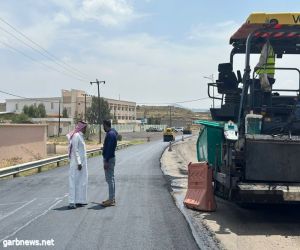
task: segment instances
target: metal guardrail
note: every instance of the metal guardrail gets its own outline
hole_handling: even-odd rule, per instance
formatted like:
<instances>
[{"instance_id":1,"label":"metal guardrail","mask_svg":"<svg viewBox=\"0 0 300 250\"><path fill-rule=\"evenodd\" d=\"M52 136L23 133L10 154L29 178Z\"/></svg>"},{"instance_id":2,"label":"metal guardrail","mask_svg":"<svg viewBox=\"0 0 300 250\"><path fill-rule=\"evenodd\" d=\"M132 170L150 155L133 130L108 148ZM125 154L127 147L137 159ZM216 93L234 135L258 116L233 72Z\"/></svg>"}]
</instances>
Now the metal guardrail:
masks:
<instances>
[{"instance_id":1,"label":"metal guardrail","mask_svg":"<svg viewBox=\"0 0 300 250\"><path fill-rule=\"evenodd\" d=\"M34 169L38 169L38 172L41 172L43 167L47 165L55 163L59 166L59 162L63 161L68 160L68 154L64 154L66 155L62 155L50 158L40 160L26 163L20 164L13 166L0 169L0 178L1 178L13 175L14 177L18 174L22 172ZM102 152L102 148L97 149L87 150L87 154L93 156L93 154ZM130 145L129 143L123 143L125 144L121 144L117 145L117 150L126 147Z\"/></svg>"}]
</instances>

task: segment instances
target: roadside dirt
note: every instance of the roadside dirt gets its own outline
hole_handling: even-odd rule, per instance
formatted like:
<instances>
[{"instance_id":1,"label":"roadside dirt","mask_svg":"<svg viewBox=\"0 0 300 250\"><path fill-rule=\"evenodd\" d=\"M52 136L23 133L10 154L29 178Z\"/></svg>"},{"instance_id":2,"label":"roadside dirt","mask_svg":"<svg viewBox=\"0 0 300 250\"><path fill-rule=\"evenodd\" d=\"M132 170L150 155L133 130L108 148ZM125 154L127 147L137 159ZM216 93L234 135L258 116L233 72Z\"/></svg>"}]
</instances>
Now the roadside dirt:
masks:
<instances>
[{"instance_id":1,"label":"roadside dirt","mask_svg":"<svg viewBox=\"0 0 300 250\"><path fill-rule=\"evenodd\" d=\"M241 249L245 250L270 249L300 249L300 205L278 206L257 206L250 209L243 208L233 203L217 198L217 211L212 213L202 212L186 209L183 205L183 201L187 187L187 167L188 163L197 161L196 154L196 137L194 137L173 146L173 152L166 150L161 159L162 169L170 181L172 189L172 193L178 206L185 215L194 228L198 228L198 230L192 229L194 233L198 234L198 239L203 249L220 248L236 250ZM203 238L203 234L207 235L211 232L212 240L209 244L207 237ZM211 242L214 247L210 247Z\"/></svg>"},{"instance_id":2,"label":"roadside dirt","mask_svg":"<svg viewBox=\"0 0 300 250\"><path fill-rule=\"evenodd\" d=\"M133 144L138 144L147 142L148 138L148 136L150 141L163 139L162 138L162 133L160 132L130 132L126 133L120 133L122 136L122 141L120 142L129 142ZM87 150L93 149L101 147L97 142L98 138L98 136L93 136L91 141L86 141L86 146ZM67 142L63 144L56 145L56 154L66 154L68 146L67 147ZM102 142L104 139L106 134L102 134Z\"/></svg>"},{"instance_id":3,"label":"roadside dirt","mask_svg":"<svg viewBox=\"0 0 300 250\"><path fill-rule=\"evenodd\" d=\"M130 132L126 133L120 133L122 136L122 142L129 142L132 144L138 144L147 142L148 140L152 141L157 140L162 140L163 137L162 132ZM56 142L56 153L48 153L47 157L52 157L57 155L66 154L67 154L68 150L68 144L66 136L62 136L57 139L58 138L49 138L48 143L52 144ZM13 158L0 161L0 168L3 168L16 165L19 164L25 163L25 161L20 158L17 157ZM87 141L86 142L87 151L88 150L102 147L98 143L98 135L94 135L96 136L91 136L91 140ZM104 140L105 134L104 132L102 135L102 140ZM41 159L40 158L38 159L32 159L32 161L37 160Z\"/></svg>"}]
</instances>

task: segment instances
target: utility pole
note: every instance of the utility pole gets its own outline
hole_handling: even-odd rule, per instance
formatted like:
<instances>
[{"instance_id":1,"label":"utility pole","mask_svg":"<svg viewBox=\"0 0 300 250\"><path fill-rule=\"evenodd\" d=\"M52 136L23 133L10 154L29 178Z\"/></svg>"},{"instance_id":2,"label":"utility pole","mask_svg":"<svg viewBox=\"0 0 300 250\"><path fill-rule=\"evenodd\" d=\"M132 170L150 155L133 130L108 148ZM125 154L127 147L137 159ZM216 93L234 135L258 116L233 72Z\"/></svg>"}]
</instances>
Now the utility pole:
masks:
<instances>
[{"instance_id":1,"label":"utility pole","mask_svg":"<svg viewBox=\"0 0 300 250\"><path fill-rule=\"evenodd\" d=\"M58 138L60 135L60 118L61 110L60 112L61 108L61 103L59 99L59 119L58 132Z\"/></svg>"},{"instance_id":2,"label":"utility pole","mask_svg":"<svg viewBox=\"0 0 300 250\"><path fill-rule=\"evenodd\" d=\"M84 119L86 123L87 119L86 114L87 112L86 113L87 107L86 103L87 104L86 100L87 96L91 96L89 95L85 93L86 94L81 94L85 97L84 100L84 105L85 103L84 110Z\"/></svg>"},{"instance_id":3,"label":"utility pole","mask_svg":"<svg viewBox=\"0 0 300 250\"><path fill-rule=\"evenodd\" d=\"M91 86L94 83L96 83L98 88L98 116L99 132L99 144L101 144L101 117L100 119L101 114L101 110L100 95L100 86L99 88L100 83L106 84L105 83L105 81L99 81L97 78L95 82L90 82Z\"/></svg>"},{"instance_id":4,"label":"utility pole","mask_svg":"<svg viewBox=\"0 0 300 250\"><path fill-rule=\"evenodd\" d=\"M172 120L171 107L173 106L169 106L169 122L171 128L172 126Z\"/></svg>"},{"instance_id":5,"label":"utility pole","mask_svg":"<svg viewBox=\"0 0 300 250\"><path fill-rule=\"evenodd\" d=\"M85 105L84 110L84 117L86 123L86 100L87 94L84 94L85 99L84 100Z\"/></svg>"}]
</instances>

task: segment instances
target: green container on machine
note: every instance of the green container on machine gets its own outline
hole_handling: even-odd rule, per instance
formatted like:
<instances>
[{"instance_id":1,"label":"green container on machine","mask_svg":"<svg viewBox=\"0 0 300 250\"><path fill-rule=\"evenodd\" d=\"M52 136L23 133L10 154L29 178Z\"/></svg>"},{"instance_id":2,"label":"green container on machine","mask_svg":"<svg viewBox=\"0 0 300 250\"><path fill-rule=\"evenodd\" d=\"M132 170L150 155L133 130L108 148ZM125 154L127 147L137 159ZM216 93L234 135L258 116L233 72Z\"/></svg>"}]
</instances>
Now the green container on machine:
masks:
<instances>
[{"instance_id":1,"label":"green container on machine","mask_svg":"<svg viewBox=\"0 0 300 250\"><path fill-rule=\"evenodd\" d=\"M200 124L204 126L202 130L200 131L197 142L197 157L199 162L202 161L207 161L211 167L213 167L217 165L220 166L222 161L222 152L224 124L223 122L207 121L201 120L197 120L199 121L194 121L194 124Z\"/></svg>"},{"instance_id":2,"label":"green container on machine","mask_svg":"<svg viewBox=\"0 0 300 250\"><path fill-rule=\"evenodd\" d=\"M245 133L248 134L261 134L262 120L263 116L258 114L247 114L245 118Z\"/></svg>"}]
</instances>

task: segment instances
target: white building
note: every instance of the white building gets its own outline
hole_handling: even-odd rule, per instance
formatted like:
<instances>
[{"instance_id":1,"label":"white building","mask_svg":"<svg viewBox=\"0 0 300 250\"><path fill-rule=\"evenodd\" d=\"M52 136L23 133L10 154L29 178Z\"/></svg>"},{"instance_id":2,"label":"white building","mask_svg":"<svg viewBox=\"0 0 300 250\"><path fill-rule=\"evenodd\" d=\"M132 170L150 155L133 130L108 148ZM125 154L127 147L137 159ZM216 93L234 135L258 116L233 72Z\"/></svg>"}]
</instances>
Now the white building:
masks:
<instances>
[{"instance_id":1,"label":"white building","mask_svg":"<svg viewBox=\"0 0 300 250\"><path fill-rule=\"evenodd\" d=\"M118 122L119 123L123 124L134 123L136 122L136 103L127 101L104 98L108 103L109 104L110 112L114 120L115 118Z\"/></svg>"},{"instance_id":2,"label":"white building","mask_svg":"<svg viewBox=\"0 0 300 250\"><path fill-rule=\"evenodd\" d=\"M87 96L87 98L85 101L85 96L86 92L81 90L71 89L70 91L68 90L64 90L63 88L62 92L63 108L66 108L68 116L69 117L80 119L84 119L85 113L85 104L87 108L91 106L91 97Z\"/></svg>"},{"instance_id":3,"label":"white building","mask_svg":"<svg viewBox=\"0 0 300 250\"><path fill-rule=\"evenodd\" d=\"M61 117L65 108L69 118L84 119L85 117L85 110L90 107L92 102L92 98L90 95L86 95L86 92L81 90L72 89L70 90L62 90L62 97L44 98L20 99L6 99L6 112L10 112L19 114L22 113L24 106L36 105L37 106L41 103L45 105L46 113L47 117L59 117L59 101L60 103L60 111ZM107 98L103 98L108 102L110 110L113 120L117 120L118 123L123 124L132 124L136 122L136 103L122 100L116 100Z\"/></svg>"},{"instance_id":4,"label":"white building","mask_svg":"<svg viewBox=\"0 0 300 250\"><path fill-rule=\"evenodd\" d=\"M23 109L25 105L29 106L34 105L38 106L40 104L44 104L46 111L47 116L54 117L58 117L59 111L59 102L62 102L62 98L58 97L53 97L51 98L44 98L24 99L6 99L6 110L7 112L11 112L19 114L23 112Z\"/></svg>"},{"instance_id":5,"label":"white building","mask_svg":"<svg viewBox=\"0 0 300 250\"><path fill-rule=\"evenodd\" d=\"M92 96L86 95L85 91L72 89L70 90L62 90L63 103L63 107L67 108L68 117L76 117L80 119L84 119L85 113L85 108L90 108L92 101ZM125 124L131 123L135 123L136 117L136 103L122 100L116 100L107 98L103 98L108 102L112 118L118 121L118 123Z\"/></svg>"}]
</instances>

